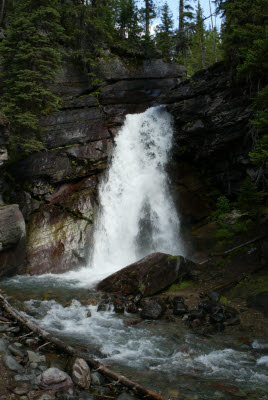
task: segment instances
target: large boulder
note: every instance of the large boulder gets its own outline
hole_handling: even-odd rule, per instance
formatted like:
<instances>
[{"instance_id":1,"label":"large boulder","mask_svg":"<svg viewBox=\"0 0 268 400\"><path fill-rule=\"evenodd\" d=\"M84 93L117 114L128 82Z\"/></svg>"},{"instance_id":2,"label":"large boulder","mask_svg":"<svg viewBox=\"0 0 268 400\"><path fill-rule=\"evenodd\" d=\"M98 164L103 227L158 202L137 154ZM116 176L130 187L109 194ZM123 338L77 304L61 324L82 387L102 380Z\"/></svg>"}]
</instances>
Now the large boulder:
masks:
<instances>
[{"instance_id":1,"label":"large boulder","mask_svg":"<svg viewBox=\"0 0 268 400\"><path fill-rule=\"evenodd\" d=\"M140 293L144 296L150 296L155 294L166 288L170 285L191 268L195 264L181 256L174 256L167 254L158 252L149 255L111 275L98 283L97 288L99 290L112 293L118 293L124 295L135 295Z\"/></svg>"},{"instance_id":2,"label":"large boulder","mask_svg":"<svg viewBox=\"0 0 268 400\"><path fill-rule=\"evenodd\" d=\"M25 222L22 214L17 204L11 204L13 205L0 206L0 211L0 276L7 275L11 273L15 272L16 269L22 265L25 257L25 238L26 234L25 227Z\"/></svg>"}]
</instances>

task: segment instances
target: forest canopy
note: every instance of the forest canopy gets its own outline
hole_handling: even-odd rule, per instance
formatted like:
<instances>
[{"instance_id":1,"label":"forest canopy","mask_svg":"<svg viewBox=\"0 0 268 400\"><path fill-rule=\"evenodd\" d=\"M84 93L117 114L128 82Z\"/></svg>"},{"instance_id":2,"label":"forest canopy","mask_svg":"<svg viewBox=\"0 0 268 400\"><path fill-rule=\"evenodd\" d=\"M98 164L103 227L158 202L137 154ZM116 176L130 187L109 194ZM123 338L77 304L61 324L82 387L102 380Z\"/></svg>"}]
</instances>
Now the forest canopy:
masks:
<instances>
[{"instance_id":1,"label":"forest canopy","mask_svg":"<svg viewBox=\"0 0 268 400\"><path fill-rule=\"evenodd\" d=\"M42 138L39 123L41 117L57 110L61 104L61 99L50 91L49 87L54 81L59 68L68 59L80 64L96 87L100 83L98 73L98 59L108 50L122 57L137 59L147 59L162 58L167 61L184 64L187 68L188 76L222 59L226 62L226 68L232 71L234 80L247 80L253 93L257 94L255 104L256 113L253 124L260 132L264 132L267 122L265 78L267 74L267 62L265 58L267 51L267 28L265 16L266 0L215 0L217 13L221 15L223 22L221 32L213 24L213 15L205 15L199 0L178 0L179 23L175 22L168 1L158 4L157 0L145 0L137 2L136 0L45 0L3 0L0 12L1 35L0 50L3 67L2 78L4 86L1 102L1 110L10 121L11 131L11 147L14 151L31 152L43 149ZM256 149L264 148L267 139L262 143L262 133ZM252 155L252 160L260 160L260 155Z\"/></svg>"}]
</instances>

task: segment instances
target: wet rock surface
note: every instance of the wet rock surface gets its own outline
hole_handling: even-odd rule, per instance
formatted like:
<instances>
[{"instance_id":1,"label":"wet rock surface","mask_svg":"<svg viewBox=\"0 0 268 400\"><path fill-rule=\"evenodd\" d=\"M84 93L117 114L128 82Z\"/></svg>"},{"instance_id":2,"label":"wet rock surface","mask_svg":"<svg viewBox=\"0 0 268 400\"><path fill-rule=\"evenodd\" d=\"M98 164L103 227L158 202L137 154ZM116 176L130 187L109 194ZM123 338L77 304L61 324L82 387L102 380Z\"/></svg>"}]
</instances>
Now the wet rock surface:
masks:
<instances>
[{"instance_id":1,"label":"wet rock surface","mask_svg":"<svg viewBox=\"0 0 268 400\"><path fill-rule=\"evenodd\" d=\"M191 261L187 260L180 256L173 256L162 253L153 253L113 274L98 283L97 288L99 290L126 295L135 295L142 294L142 296L150 296L161 291L170 285L181 276L186 273L193 264Z\"/></svg>"}]
</instances>

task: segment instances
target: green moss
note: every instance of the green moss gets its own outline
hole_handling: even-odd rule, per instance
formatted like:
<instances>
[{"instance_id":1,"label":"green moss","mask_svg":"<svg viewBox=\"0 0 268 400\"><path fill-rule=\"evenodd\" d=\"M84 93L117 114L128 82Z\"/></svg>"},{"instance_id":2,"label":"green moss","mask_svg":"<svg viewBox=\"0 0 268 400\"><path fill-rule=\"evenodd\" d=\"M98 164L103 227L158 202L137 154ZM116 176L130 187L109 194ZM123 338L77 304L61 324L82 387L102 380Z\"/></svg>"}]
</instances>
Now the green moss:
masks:
<instances>
[{"instance_id":1,"label":"green moss","mask_svg":"<svg viewBox=\"0 0 268 400\"><path fill-rule=\"evenodd\" d=\"M145 284L142 283L139 287L139 291L142 292L144 291L146 287Z\"/></svg>"},{"instance_id":2,"label":"green moss","mask_svg":"<svg viewBox=\"0 0 268 400\"><path fill-rule=\"evenodd\" d=\"M228 303L228 301L226 297L225 296L221 296L220 299L220 303L224 305L227 305Z\"/></svg>"},{"instance_id":3,"label":"green moss","mask_svg":"<svg viewBox=\"0 0 268 400\"><path fill-rule=\"evenodd\" d=\"M170 255L168 257L168 261L171 261L179 259L178 258L178 256L174 256Z\"/></svg>"},{"instance_id":4,"label":"green moss","mask_svg":"<svg viewBox=\"0 0 268 400\"><path fill-rule=\"evenodd\" d=\"M180 281L180 282L176 284L172 284L169 288L168 291L176 291L181 290L194 286L194 282L190 281Z\"/></svg>"},{"instance_id":5,"label":"green moss","mask_svg":"<svg viewBox=\"0 0 268 400\"><path fill-rule=\"evenodd\" d=\"M267 292L268 290L268 274L262 275L257 275L259 276L249 274L244 277L239 283L228 292L228 298L234 298L247 299L249 295L250 296L253 296L258 294L262 292Z\"/></svg>"}]
</instances>

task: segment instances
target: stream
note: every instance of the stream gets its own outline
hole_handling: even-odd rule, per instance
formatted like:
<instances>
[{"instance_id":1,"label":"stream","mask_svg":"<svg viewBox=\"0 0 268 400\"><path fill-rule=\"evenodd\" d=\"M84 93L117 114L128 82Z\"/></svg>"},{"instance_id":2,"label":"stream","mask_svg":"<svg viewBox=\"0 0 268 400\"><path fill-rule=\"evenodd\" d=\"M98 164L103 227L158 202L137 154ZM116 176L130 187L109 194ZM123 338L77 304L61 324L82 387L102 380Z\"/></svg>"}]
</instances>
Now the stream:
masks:
<instances>
[{"instance_id":1,"label":"stream","mask_svg":"<svg viewBox=\"0 0 268 400\"><path fill-rule=\"evenodd\" d=\"M97 303L102 295L93 289L96 282L112 273L152 252L159 251L175 255L187 254L180 235L180 220L169 192L169 183L165 168L172 145L173 125L172 117L161 107L155 107L141 114L128 115L124 125L116 138L116 144L110 167L100 186L99 193L100 205L94 228L88 266L77 271L71 271L61 275L17 276L0 281L0 288L12 297L11 302L44 329L74 345L80 346L112 369L123 374L144 386L170 398L205 399L230 399L239 397L247 399L266 399L265 395L268 391L268 345L263 338L249 337L246 342L234 334L222 332L208 337L191 333L182 323L164 321L144 321L129 327L124 322L135 320L139 316L125 313L119 316L113 310L97 312Z\"/></svg>"}]
</instances>

